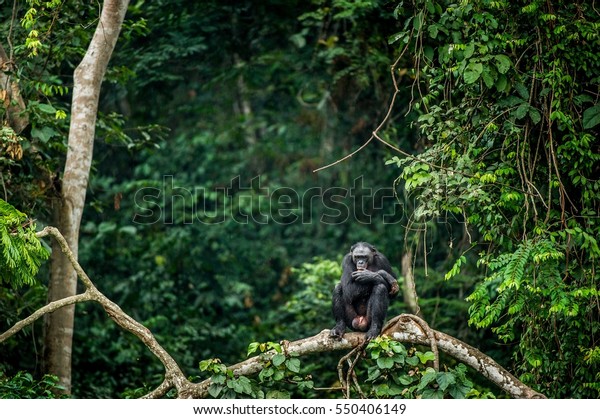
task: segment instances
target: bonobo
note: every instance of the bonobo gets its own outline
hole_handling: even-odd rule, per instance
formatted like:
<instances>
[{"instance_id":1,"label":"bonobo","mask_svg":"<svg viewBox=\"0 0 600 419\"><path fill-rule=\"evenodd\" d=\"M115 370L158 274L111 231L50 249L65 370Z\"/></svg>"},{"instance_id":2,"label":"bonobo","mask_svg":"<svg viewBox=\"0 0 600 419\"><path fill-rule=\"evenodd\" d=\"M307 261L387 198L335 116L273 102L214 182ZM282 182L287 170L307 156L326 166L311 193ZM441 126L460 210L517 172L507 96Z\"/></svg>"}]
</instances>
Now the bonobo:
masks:
<instances>
[{"instance_id":1,"label":"bonobo","mask_svg":"<svg viewBox=\"0 0 600 419\"><path fill-rule=\"evenodd\" d=\"M369 340L379 335L383 326L390 299L398 293L399 287L388 259L373 246L365 242L358 242L351 247L350 251L342 260L342 275L332 294L333 312L336 323L334 327L330 332L330 336L336 338L342 338L347 327L357 331L366 332L365 338Z\"/></svg>"}]
</instances>

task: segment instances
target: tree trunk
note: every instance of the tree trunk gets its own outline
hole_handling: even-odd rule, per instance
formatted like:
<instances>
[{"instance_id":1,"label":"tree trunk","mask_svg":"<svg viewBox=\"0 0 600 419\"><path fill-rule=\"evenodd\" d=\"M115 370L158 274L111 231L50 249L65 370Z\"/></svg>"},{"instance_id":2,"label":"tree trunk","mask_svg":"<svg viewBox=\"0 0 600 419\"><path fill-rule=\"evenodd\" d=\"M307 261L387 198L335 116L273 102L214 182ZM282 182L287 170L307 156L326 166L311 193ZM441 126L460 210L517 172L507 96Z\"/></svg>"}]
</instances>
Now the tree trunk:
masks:
<instances>
[{"instance_id":1,"label":"tree trunk","mask_svg":"<svg viewBox=\"0 0 600 419\"><path fill-rule=\"evenodd\" d=\"M118 38L129 0L105 0L99 22L85 56L74 72L74 83L67 156L62 181L62 194L54 209L56 226L64 235L73 253L77 258L79 229L84 206L92 158L99 96L102 81L110 58ZM46 373L57 375L67 394L71 393L71 357L74 317L74 307L69 305L45 317L44 367ZM72 265L57 246L53 246L51 261L51 272L48 293L49 302L76 294L77 277Z\"/></svg>"},{"instance_id":2,"label":"tree trunk","mask_svg":"<svg viewBox=\"0 0 600 419\"><path fill-rule=\"evenodd\" d=\"M402 258L403 291L403 295L404 301L411 313L420 317L422 317L418 303L418 300L413 272L412 268L413 258L412 250L407 249Z\"/></svg>"}]
</instances>

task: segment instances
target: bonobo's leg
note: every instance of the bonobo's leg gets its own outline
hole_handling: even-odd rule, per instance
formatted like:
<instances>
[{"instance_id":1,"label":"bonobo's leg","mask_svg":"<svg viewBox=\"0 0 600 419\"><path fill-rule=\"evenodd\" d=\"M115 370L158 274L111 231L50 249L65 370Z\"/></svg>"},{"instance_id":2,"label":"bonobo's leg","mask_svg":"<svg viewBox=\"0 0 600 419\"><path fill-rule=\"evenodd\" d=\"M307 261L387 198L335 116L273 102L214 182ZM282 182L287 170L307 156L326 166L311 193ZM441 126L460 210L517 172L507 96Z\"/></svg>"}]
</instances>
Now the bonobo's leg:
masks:
<instances>
[{"instance_id":1,"label":"bonobo's leg","mask_svg":"<svg viewBox=\"0 0 600 419\"><path fill-rule=\"evenodd\" d=\"M386 285L378 284L373 287L368 303L367 316L370 320L370 325L369 329L366 333L365 338L368 340L372 339L379 335L383 326L387 312L389 302L388 289Z\"/></svg>"},{"instance_id":2,"label":"bonobo's leg","mask_svg":"<svg viewBox=\"0 0 600 419\"><path fill-rule=\"evenodd\" d=\"M334 327L331 329L330 334L331 337L342 338L344 334L346 327L346 305L343 296L341 284L337 284L333 292L332 301L332 309L334 318L336 323Z\"/></svg>"}]
</instances>

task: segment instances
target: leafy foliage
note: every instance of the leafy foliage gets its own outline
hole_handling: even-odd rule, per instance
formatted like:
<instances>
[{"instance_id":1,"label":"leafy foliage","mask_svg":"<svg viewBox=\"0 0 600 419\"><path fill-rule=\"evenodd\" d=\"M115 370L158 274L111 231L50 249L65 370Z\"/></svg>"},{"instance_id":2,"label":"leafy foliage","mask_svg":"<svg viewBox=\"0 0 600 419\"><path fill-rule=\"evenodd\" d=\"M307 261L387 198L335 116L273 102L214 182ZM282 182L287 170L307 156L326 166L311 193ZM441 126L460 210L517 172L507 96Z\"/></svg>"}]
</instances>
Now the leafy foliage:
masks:
<instances>
[{"instance_id":1,"label":"leafy foliage","mask_svg":"<svg viewBox=\"0 0 600 419\"><path fill-rule=\"evenodd\" d=\"M587 384L598 378L585 367L583 354L596 348L600 313L598 302L598 215L600 198L597 107L599 79L600 61L598 53L600 20L590 4L579 6L567 1L479 1L458 3L426 0L398 4L397 15L404 20L403 30L390 38L416 56L413 90L420 93L412 105L417 112L424 150L415 157L389 160L401 168L405 186L419 201L414 215L418 219L454 218L465 224L471 248L480 251L477 265L485 270L485 277L470 296L470 323L482 328L492 327L501 339L516 344L515 360L525 381L553 397L597 397ZM454 277L467 259L458 259L446 277ZM564 385L556 386L556 376L564 377Z\"/></svg>"},{"instance_id":2,"label":"leafy foliage","mask_svg":"<svg viewBox=\"0 0 600 419\"><path fill-rule=\"evenodd\" d=\"M302 394L304 390L311 390L314 385L310 378L299 375L301 364L300 359L293 354L288 354L284 352L281 344L273 342L260 343L255 341L248 346L248 356L258 351L263 367L256 378L252 378L244 376L237 377L216 359L205 360L200 362L200 371L210 372L211 382L208 391L213 398L234 398L238 397L265 398L290 398L291 392L286 390L286 386L296 387L295 392Z\"/></svg>"},{"instance_id":3,"label":"leafy foliage","mask_svg":"<svg viewBox=\"0 0 600 419\"><path fill-rule=\"evenodd\" d=\"M0 263L0 284L4 283L17 287L36 284L36 275L42 262L49 257L49 253L36 236L36 228L34 223L24 214L5 201L0 199L0 242L2 246L2 259Z\"/></svg>"},{"instance_id":4,"label":"leafy foliage","mask_svg":"<svg viewBox=\"0 0 600 419\"><path fill-rule=\"evenodd\" d=\"M58 383L58 378L50 375L45 375L39 380L35 380L31 374L24 372L20 372L9 378L0 372L0 399L47 399L62 398L65 396L57 396L57 391L62 388Z\"/></svg>"},{"instance_id":5,"label":"leafy foliage","mask_svg":"<svg viewBox=\"0 0 600 419\"><path fill-rule=\"evenodd\" d=\"M413 347L408 349L401 343L385 337L380 337L371 341L367 347L367 351L373 361L369 363L367 381L373 385L370 396L381 398L425 398L430 399L453 398L462 399L470 395L474 385L467 377L467 369L464 365L460 364L453 368L449 368L444 371L436 371L427 364L435 358L431 351L422 352Z\"/></svg>"}]
</instances>

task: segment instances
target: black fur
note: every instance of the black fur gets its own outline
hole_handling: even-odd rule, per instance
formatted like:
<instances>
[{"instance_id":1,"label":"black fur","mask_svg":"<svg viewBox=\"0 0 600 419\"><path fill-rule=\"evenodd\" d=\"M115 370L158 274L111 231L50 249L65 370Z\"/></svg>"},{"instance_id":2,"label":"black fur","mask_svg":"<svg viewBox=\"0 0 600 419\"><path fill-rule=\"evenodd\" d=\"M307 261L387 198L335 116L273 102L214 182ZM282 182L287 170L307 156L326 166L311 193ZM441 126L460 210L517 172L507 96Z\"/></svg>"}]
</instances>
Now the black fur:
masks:
<instances>
[{"instance_id":1,"label":"black fur","mask_svg":"<svg viewBox=\"0 0 600 419\"><path fill-rule=\"evenodd\" d=\"M344 258L342 262L342 275L340 281L333 290L332 309L336 323L329 336L336 338L342 338L347 327L354 330L366 332L366 339L370 340L380 334L386 316L390 298L398 294L399 286L388 259L373 246L365 242L358 242L351 247L350 252Z\"/></svg>"}]
</instances>

